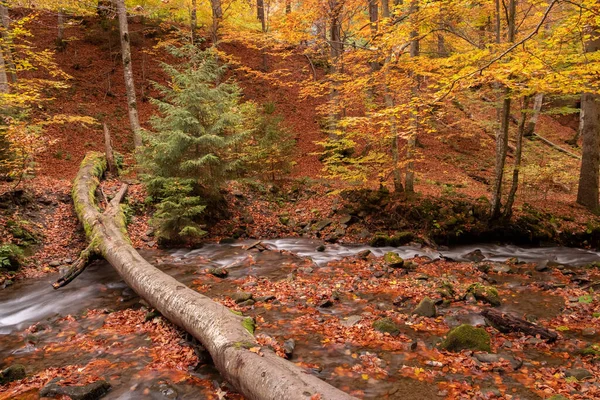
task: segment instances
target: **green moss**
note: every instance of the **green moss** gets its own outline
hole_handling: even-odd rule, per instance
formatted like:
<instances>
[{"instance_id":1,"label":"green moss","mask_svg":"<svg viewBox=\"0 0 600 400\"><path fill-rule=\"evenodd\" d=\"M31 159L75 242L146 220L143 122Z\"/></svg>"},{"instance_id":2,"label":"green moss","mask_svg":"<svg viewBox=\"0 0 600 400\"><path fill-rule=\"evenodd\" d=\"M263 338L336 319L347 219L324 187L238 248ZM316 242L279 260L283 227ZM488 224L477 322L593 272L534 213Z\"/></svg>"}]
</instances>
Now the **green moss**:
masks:
<instances>
[{"instance_id":1,"label":"green moss","mask_svg":"<svg viewBox=\"0 0 600 400\"><path fill-rule=\"evenodd\" d=\"M389 252L385 254L384 259L387 265L393 268L400 268L404 265L404 261L397 253L393 252Z\"/></svg>"},{"instance_id":2,"label":"green moss","mask_svg":"<svg viewBox=\"0 0 600 400\"><path fill-rule=\"evenodd\" d=\"M252 335L254 335L255 328L255 324L254 319L250 317L245 317L242 322L242 326Z\"/></svg>"},{"instance_id":3,"label":"green moss","mask_svg":"<svg viewBox=\"0 0 600 400\"><path fill-rule=\"evenodd\" d=\"M230 309L229 308L230 312L231 312L236 315L241 316L244 314L242 312Z\"/></svg>"},{"instance_id":4,"label":"green moss","mask_svg":"<svg viewBox=\"0 0 600 400\"><path fill-rule=\"evenodd\" d=\"M472 293L476 299L487 303L493 306L501 306L501 300L498 291L494 287L490 286L486 286L476 283L469 286L466 293Z\"/></svg>"},{"instance_id":5,"label":"green moss","mask_svg":"<svg viewBox=\"0 0 600 400\"><path fill-rule=\"evenodd\" d=\"M10 271L16 271L20 266L24 258L22 249L16 245L12 244L4 244L0 246L0 268L4 268Z\"/></svg>"},{"instance_id":6,"label":"green moss","mask_svg":"<svg viewBox=\"0 0 600 400\"><path fill-rule=\"evenodd\" d=\"M376 247L385 247L383 246L397 247L408 244L415 239L415 235L411 232L405 231L403 232L399 232L392 236L389 236L384 233L376 233L370 241L370 245Z\"/></svg>"},{"instance_id":7,"label":"green moss","mask_svg":"<svg viewBox=\"0 0 600 400\"><path fill-rule=\"evenodd\" d=\"M374 321L372 326L376 330L383 333L388 333L392 335L397 335L400 331L398 327L391 318L387 317L388 318L384 318Z\"/></svg>"},{"instance_id":8,"label":"green moss","mask_svg":"<svg viewBox=\"0 0 600 400\"><path fill-rule=\"evenodd\" d=\"M249 349L257 346L257 344L253 342L247 342L243 341L245 342L235 342L234 347L240 349L238 348L242 348Z\"/></svg>"},{"instance_id":9,"label":"green moss","mask_svg":"<svg viewBox=\"0 0 600 400\"><path fill-rule=\"evenodd\" d=\"M456 352L467 349L468 350L484 351L489 352L491 351L491 342L490 335L483 328L476 328L470 325L463 324L449 332L446 338L441 344L441 348L449 351Z\"/></svg>"},{"instance_id":10,"label":"green moss","mask_svg":"<svg viewBox=\"0 0 600 400\"><path fill-rule=\"evenodd\" d=\"M590 346L582 350L581 350L580 354L584 355L599 356L600 356L600 345L598 344L594 344Z\"/></svg>"}]
</instances>

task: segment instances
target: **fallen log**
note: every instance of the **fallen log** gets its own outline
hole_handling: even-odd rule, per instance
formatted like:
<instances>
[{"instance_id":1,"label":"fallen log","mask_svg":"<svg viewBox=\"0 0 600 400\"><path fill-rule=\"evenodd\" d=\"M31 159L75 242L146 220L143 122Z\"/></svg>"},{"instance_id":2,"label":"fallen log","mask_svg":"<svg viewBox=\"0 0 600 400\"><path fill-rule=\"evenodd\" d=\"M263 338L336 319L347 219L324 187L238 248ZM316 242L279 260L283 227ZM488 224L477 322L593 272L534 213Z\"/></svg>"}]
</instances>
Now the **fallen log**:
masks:
<instances>
[{"instance_id":1,"label":"fallen log","mask_svg":"<svg viewBox=\"0 0 600 400\"><path fill-rule=\"evenodd\" d=\"M521 332L528 335L537 336L550 342L554 342L558 338L558 334L543 327L532 323L509 313L504 313L495 309L486 309L480 313L489 323L489 324L503 333L516 332Z\"/></svg>"},{"instance_id":2,"label":"fallen log","mask_svg":"<svg viewBox=\"0 0 600 400\"><path fill-rule=\"evenodd\" d=\"M271 350L262 347L259 354L249 350L260 348L253 335L254 324L252 319L236 315L230 309L194 291L156 268L143 259L132 246L126 234L125 218L120 206L114 198L102 214L97 207L94 193L106 168L106 159L102 153L90 152L84 159L74 183L72 194L76 212L85 229L86 235L92 246L110 263L129 286L171 322L181 327L201 342L210 354L216 367L224 378L246 397L253 400L296 400L323 399L348 400L354 398L310 374L294 364L278 356Z\"/></svg>"}]
</instances>

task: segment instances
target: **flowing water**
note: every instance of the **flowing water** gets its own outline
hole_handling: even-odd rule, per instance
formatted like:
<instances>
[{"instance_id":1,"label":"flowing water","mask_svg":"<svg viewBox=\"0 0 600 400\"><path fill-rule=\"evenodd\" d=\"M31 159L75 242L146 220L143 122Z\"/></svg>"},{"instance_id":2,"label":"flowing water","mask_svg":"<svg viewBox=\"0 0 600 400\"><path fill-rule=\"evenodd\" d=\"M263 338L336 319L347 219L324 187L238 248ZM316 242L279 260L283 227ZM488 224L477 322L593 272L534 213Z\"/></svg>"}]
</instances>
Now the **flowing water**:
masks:
<instances>
[{"instance_id":1,"label":"flowing water","mask_svg":"<svg viewBox=\"0 0 600 400\"><path fill-rule=\"evenodd\" d=\"M515 257L524 262L552 261L559 264L577 266L600 261L600 253L586 250L559 247L547 248L526 248L490 245L464 246L440 251L419 247L377 248L361 245L326 244L324 251L315 250L322 242L299 238L262 241L271 251L258 252L244 249L253 241L241 241L229 244L206 244L195 250L145 251L144 257L164 271L189 286L203 269L223 266L229 270L229 277L211 286L206 295L216 298L231 294L235 289L235 281L251 275L277 280L286 278L301 256L311 267L326 269L327 263L347 257L368 249L376 256L382 256L388 251L394 251L406 259L418 256L466 261L469 253L477 249L490 261L503 261ZM36 349L46 344L66 339L59 334L64 327L64 317L68 315L80 315L89 309L121 310L130 307L139 307L139 300L107 263L99 261L93 264L71 284L56 292L50 285L58 275L47 275L42 278L22 281L0 292L0 368L8 360L12 362L26 361L30 370L41 370L50 366L89 361L86 357L68 353L49 360L35 357ZM334 369L340 365L354 363L352 353L364 350L345 346L322 346L318 336L297 342L293 361L320 365L313 373L330 380L335 385L363 390L366 398L379 398L383 392L391 398L430 398L433 385L398 381L383 381L373 387L367 382L350 382L342 376L332 377ZM129 362L135 366L122 373L105 399L129 399L150 392L152 398L171 398L160 385L166 378L162 376L140 376L144 365L131 354L116 354L108 359L112 362ZM505 310L535 315L540 318L555 316L564 300L553 296L527 293L517 278L507 278L499 284L514 288L515 298L503 306ZM268 329L267 334L284 337L289 310L273 310L262 314L266 321L279 323L280 329ZM341 316L360 314L365 304L348 302L335 309L322 309L323 315L337 313ZM476 315L454 313L451 309L445 316L450 326L466 322L480 324L484 322ZM172 384L179 398L201 398L195 388L180 384ZM406 361L401 353L379 355L392 368L398 368ZM39 333L33 342L23 333L24 329L36 323L49 330ZM215 372L208 368L196 373L201 379L219 380ZM102 325L102 318L77 328L88 332ZM421 335L420 340L433 345L437 340L434 336ZM367 298L370 303L383 300ZM411 391L422 397L411 397Z\"/></svg>"}]
</instances>

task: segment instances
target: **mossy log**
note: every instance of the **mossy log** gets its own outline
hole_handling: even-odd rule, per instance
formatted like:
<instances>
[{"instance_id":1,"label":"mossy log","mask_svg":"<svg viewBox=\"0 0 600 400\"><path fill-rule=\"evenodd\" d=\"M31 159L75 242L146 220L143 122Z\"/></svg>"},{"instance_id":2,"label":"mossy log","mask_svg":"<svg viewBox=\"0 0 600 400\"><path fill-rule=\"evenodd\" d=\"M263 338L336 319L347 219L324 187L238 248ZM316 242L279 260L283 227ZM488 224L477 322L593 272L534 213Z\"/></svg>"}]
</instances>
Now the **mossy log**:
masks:
<instances>
[{"instance_id":1,"label":"mossy log","mask_svg":"<svg viewBox=\"0 0 600 400\"><path fill-rule=\"evenodd\" d=\"M215 365L223 377L248 399L265 400L308 400L312 398L344 400L354 398L319 379L264 347L260 355L248 350L260 346L249 329L247 319L234 313L226 307L194 291L156 268L143 259L132 246L126 234L125 218L120 206L112 200L104 213L100 212L95 200L95 192L106 166L103 154L91 152L85 157L75 181L72 194L77 214L93 247L111 264L130 287L169 320L184 329L201 342L211 355Z\"/></svg>"}]
</instances>

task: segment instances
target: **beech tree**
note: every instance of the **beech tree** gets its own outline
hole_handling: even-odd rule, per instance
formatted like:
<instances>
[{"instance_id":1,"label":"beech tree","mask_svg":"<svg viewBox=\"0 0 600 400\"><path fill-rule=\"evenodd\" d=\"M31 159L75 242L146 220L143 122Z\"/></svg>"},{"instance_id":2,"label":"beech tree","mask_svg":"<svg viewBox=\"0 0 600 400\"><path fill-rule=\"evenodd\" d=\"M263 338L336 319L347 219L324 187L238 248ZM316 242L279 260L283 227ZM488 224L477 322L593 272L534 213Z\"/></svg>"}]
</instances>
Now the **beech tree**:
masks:
<instances>
[{"instance_id":1,"label":"beech tree","mask_svg":"<svg viewBox=\"0 0 600 400\"><path fill-rule=\"evenodd\" d=\"M121 42L121 49L127 98L128 111L130 123L133 134L134 145L136 149L142 145L142 141L140 131L141 129L139 121L135 88L131 55L129 30L128 32L127 11L125 7L124 0L115 0L116 2Z\"/></svg>"},{"instance_id":2,"label":"beech tree","mask_svg":"<svg viewBox=\"0 0 600 400\"><path fill-rule=\"evenodd\" d=\"M583 93L581 100L581 122L580 127L583 140L582 151L583 149L577 197L577 202L582 205L593 211L599 211L599 191L600 157L600 96L594 92ZM595 53L600 52L600 32L597 26L587 28L587 32L588 38L585 43L585 53Z\"/></svg>"}]
</instances>

